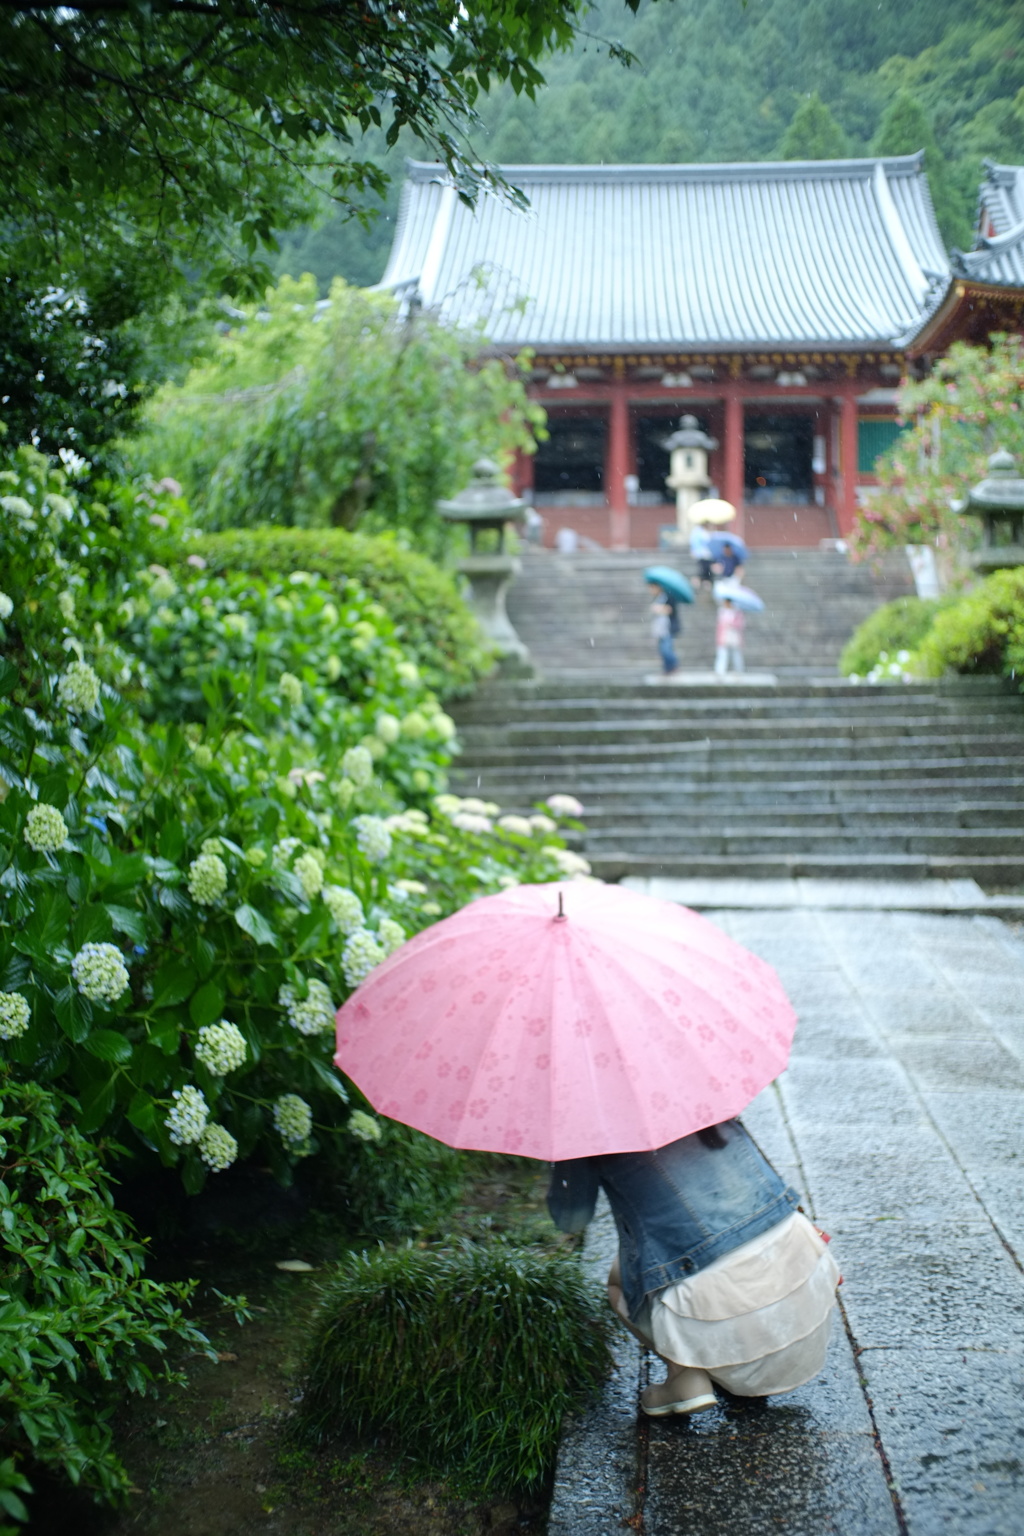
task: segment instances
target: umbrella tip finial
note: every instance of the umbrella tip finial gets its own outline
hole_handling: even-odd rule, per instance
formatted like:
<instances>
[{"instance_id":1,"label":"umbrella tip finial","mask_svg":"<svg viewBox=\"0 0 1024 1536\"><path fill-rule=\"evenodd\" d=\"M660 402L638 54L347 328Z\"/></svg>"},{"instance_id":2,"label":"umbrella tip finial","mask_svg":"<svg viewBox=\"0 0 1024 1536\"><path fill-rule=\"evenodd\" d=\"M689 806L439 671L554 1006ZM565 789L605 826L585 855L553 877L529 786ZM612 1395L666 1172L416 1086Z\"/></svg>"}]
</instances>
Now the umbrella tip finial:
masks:
<instances>
[{"instance_id":1,"label":"umbrella tip finial","mask_svg":"<svg viewBox=\"0 0 1024 1536\"><path fill-rule=\"evenodd\" d=\"M563 894L561 890L558 893L558 912L554 921L567 921L567 915L564 911L563 902Z\"/></svg>"}]
</instances>

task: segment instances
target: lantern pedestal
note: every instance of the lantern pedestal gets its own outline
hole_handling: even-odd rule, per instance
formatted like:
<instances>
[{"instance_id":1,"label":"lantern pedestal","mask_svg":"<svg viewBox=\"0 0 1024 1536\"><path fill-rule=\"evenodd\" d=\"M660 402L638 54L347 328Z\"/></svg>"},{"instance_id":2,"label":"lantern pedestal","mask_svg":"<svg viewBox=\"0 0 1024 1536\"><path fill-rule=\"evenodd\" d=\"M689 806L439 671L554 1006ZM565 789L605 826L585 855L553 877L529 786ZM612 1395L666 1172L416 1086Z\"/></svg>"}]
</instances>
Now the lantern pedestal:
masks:
<instances>
[{"instance_id":1,"label":"lantern pedestal","mask_svg":"<svg viewBox=\"0 0 1024 1536\"><path fill-rule=\"evenodd\" d=\"M457 562L456 571L466 578L468 586L467 599L482 629L498 650L498 668L503 675L511 677L531 677L535 672L527 648L517 634L507 614L506 596L510 581L521 572L521 562L515 557L504 554L473 554Z\"/></svg>"}]
</instances>

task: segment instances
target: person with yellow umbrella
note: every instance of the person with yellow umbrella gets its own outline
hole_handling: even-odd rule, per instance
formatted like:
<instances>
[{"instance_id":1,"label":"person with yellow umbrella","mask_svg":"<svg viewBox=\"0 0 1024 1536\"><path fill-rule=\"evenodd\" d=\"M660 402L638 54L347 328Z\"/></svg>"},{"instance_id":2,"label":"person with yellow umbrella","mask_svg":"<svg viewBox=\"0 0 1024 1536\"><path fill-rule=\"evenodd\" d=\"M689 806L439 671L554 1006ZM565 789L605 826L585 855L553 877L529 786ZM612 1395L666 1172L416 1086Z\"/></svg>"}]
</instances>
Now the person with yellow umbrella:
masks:
<instances>
[{"instance_id":1,"label":"person with yellow umbrella","mask_svg":"<svg viewBox=\"0 0 1024 1536\"><path fill-rule=\"evenodd\" d=\"M693 504L688 510L688 516L691 523L690 552L696 564L698 590L706 586L710 591L713 587L715 574L713 568L715 556L711 538L711 529L728 524L735 516L735 508L728 502L715 498L707 498Z\"/></svg>"}]
</instances>

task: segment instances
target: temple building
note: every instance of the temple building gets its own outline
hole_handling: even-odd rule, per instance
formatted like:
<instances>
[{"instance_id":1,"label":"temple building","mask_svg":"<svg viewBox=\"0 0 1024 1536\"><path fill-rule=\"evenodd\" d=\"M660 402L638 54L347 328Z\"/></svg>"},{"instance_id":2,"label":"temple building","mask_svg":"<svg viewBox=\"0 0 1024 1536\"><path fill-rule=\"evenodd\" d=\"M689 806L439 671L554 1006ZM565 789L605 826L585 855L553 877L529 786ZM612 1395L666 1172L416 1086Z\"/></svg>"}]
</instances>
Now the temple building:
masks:
<instances>
[{"instance_id":1,"label":"temple building","mask_svg":"<svg viewBox=\"0 0 1024 1536\"><path fill-rule=\"evenodd\" d=\"M812 546L850 531L859 499L870 492L875 461L897 436L896 387L912 357L925 366L933 344L917 339L938 325L962 276L951 264L937 228L920 155L874 159L722 165L508 166L502 172L530 201L524 213L492 194L468 209L438 165L411 162L383 286L455 325L481 328L485 351L510 356L531 351L530 392L547 410L550 437L517 465L517 489L543 513L549 538L562 524L608 548L653 548L676 523L675 495L668 485L671 436L684 413L710 442L707 492L738 507L734 529L755 545ZM1024 182L1005 183L1004 168L993 167L993 233L986 248L958 260L1002 259Z\"/></svg>"},{"instance_id":2,"label":"temple building","mask_svg":"<svg viewBox=\"0 0 1024 1536\"><path fill-rule=\"evenodd\" d=\"M1024 315L1024 167L1005 166L986 161L979 201L978 232L974 251L951 253L951 276L944 292L907 350L912 358L924 358L942 353L955 339L983 344L992 332L1021 332Z\"/></svg>"}]
</instances>

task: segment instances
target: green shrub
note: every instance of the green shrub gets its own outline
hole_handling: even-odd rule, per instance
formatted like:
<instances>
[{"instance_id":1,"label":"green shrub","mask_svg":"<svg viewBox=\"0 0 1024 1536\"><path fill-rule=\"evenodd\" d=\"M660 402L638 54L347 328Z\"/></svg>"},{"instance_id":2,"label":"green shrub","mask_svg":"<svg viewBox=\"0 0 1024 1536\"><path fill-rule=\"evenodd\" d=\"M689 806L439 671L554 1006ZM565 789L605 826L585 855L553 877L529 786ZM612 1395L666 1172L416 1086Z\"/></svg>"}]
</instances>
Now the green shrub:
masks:
<instances>
[{"instance_id":1,"label":"green shrub","mask_svg":"<svg viewBox=\"0 0 1024 1536\"><path fill-rule=\"evenodd\" d=\"M489 669L493 657L474 617L458 592L453 578L422 555L403 548L393 538L350 533L341 529L262 528L206 535L188 545L188 551L205 559L212 575L247 571L271 581L283 581L296 570L318 573L328 579L343 598L345 582L357 581L386 611L395 628L396 639L418 667L427 687L446 698L470 691L478 676Z\"/></svg>"},{"instance_id":2,"label":"green shrub","mask_svg":"<svg viewBox=\"0 0 1024 1536\"><path fill-rule=\"evenodd\" d=\"M6 483L19 491L0 526L0 568L16 577L0 611L0 1050L28 1077L67 1088L80 1100L84 1132L118 1136L133 1157L178 1167L189 1192L236 1160L257 1154L287 1181L298 1159L323 1150L347 1166L361 1133L377 1134L377 1121L354 1113L332 1059L334 1009L403 938L481 894L515 883L559 878L570 855L550 822L495 824L498 808L439 794L451 727L398 645L386 614L347 584L342 605L315 576L282 587L249 575L220 579L204 574L180 588L162 568L140 571L137 547L119 564L111 524L93 521L77 497L47 488L47 463L22 454ZM87 620L97 584L117 599L116 638ZM146 722L108 679L136 685L140 670L156 721Z\"/></svg>"},{"instance_id":3,"label":"green shrub","mask_svg":"<svg viewBox=\"0 0 1024 1536\"><path fill-rule=\"evenodd\" d=\"M18 1493L27 1491L22 1470L39 1465L108 1501L126 1491L130 1480L113 1447L109 1419L127 1392L145 1394L159 1382L182 1380L167 1361L167 1347L173 1343L217 1357L204 1335L182 1314L196 1283L160 1284L143 1276L143 1248L113 1205L110 1183L97 1152L76 1126L77 1104L36 1084L15 1082L7 1071L0 1076L0 1157L5 1165L0 1197L0 1445L0 1511L19 1519L27 1518Z\"/></svg>"},{"instance_id":4,"label":"green shrub","mask_svg":"<svg viewBox=\"0 0 1024 1536\"><path fill-rule=\"evenodd\" d=\"M928 632L936 615L951 599L929 600L914 597L901 597L880 607L860 624L842 651L839 662L839 671L844 675L865 678L883 661L895 661L900 652L912 652L918 647Z\"/></svg>"},{"instance_id":5,"label":"green shrub","mask_svg":"<svg viewBox=\"0 0 1024 1536\"><path fill-rule=\"evenodd\" d=\"M393 1241L424 1230L436 1231L458 1200L464 1184L467 1155L395 1121L380 1120L380 1140L357 1141L348 1145L344 1161L338 1160L329 1172L331 1202L344 1213L345 1225L354 1238Z\"/></svg>"},{"instance_id":6,"label":"green shrub","mask_svg":"<svg viewBox=\"0 0 1024 1536\"><path fill-rule=\"evenodd\" d=\"M593 1391L609 1369L609 1318L586 1286L576 1259L496 1242L455 1251L406 1250L351 1256L325 1288L311 1351L304 1411L308 1435L319 1440L339 1430L358 1436L384 1434L416 1461L468 1490L503 1492L540 1487L552 1471L563 1414Z\"/></svg>"},{"instance_id":7,"label":"green shrub","mask_svg":"<svg viewBox=\"0 0 1024 1536\"><path fill-rule=\"evenodd\" d=\"M963 673L995 674L1016 681L1024 690L1024 566L996 572L938 614L910 661L914 671L923 676L940 676L947 670Z\"/></svg>"}]
</instances>

